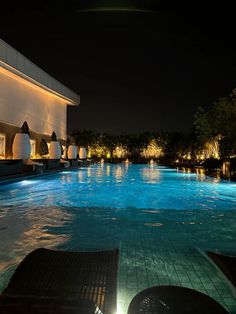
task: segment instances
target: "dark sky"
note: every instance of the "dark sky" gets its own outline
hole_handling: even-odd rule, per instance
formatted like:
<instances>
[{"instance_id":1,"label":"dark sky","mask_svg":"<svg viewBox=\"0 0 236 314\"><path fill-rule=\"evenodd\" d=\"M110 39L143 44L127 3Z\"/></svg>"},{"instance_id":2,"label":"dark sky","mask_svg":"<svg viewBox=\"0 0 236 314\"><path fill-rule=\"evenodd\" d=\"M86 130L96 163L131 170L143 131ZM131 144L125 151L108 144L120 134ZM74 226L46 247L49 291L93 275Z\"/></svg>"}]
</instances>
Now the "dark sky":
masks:
<instances>
[{"instance_id":1,"label":"dark sky","mask_svg":"<svg viewBox=\"0 0 236 314\"><path fill-rule=\"evenodd\" d=\"M6 3L1 9L0 37L43 69L82 96L79 108L71 108L68 113L69 122L69 131L82 128L113 133L151 131L187 131L191 128L194 113L199 104L208 106L220 96L227 95L236 85L235 12L229 0L219 4L214 1L173 1L163 0L123 1L75 0L39 1L35 0L28 3L22 1ZM117 6L124 10L116 10Z\"/></svg>"}]
</instances>

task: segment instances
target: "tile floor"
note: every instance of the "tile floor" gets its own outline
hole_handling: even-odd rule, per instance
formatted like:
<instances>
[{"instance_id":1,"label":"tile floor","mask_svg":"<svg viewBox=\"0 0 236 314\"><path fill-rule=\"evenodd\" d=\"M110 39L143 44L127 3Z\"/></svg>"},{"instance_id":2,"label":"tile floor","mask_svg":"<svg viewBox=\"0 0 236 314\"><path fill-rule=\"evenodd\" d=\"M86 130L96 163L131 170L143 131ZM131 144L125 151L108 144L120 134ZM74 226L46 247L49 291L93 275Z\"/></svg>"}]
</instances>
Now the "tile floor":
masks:
<instances>
[{"instance_id":1,"label":"tile floor","mask_svg":"<svg viewBox=\"0 0 236 314\"><path fill-rule=\"evenodd\" d=\"M162 285L177 285L194 289L206 294L213 298L221 304L228 310L230 314L236 313L236 290L226 278L208 258L205 254L194 248L189 248L170 245L168 247L155 243L150 243L150 238L146 246L144 238L141 247L140 244L129 246L128 242L121 244L120 263L118 281L118 314L123 314L127 313L128 306L132 298L140 291L151 286Z\"/></svg>"}]
</instances>

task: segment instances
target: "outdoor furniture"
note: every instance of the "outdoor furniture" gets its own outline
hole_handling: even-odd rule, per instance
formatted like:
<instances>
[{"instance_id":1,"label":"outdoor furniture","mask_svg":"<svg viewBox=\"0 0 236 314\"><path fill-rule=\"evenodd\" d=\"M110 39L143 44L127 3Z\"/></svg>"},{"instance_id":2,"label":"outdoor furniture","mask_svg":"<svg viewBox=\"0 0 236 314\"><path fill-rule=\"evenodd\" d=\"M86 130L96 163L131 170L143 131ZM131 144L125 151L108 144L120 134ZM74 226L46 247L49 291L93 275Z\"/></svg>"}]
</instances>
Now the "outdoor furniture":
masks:
<instances>
[{"instance_id":1,"label":"outdoor furniture","mask_svg":"<svg viewBox=\"0 0 236 314\"><path fill-rule=\"evenodd\" d=\"M116 312L117 284L118 258L119 254L119 250L114 250L91 252L73 252L57 251L41 248L33 251L19 264L8 285L0 296L0 314L22 313L27 314L34 314L38 313L43 314L70 314L89 313L112 314Z\"/></svg>"},{"instance_id":2,"label":"outdoor furniture","mask_svg":"<svg viewBox=\"0 0 236 314\"><path fill-rule=\"evenodd\" d=\"M69 168L70 166L70 162L68 160L60 159L60 168Z\"/></svg>"},{"instance_id":3,"label":"outdoor furniture","mask_svg":"<svg viewBox=\"0 0 236 314\"><path fill-rule=\"evenodd\" d=\"M44 171L45 170L60 169L60 159L52 159L44 158L46 159L41 158L43 159L34 159L34 161L38 162L43 163L44 167Z\"/></svg>"},{"instance_id":4,"label":"outdoor furniture","mask_svg":"<svg viewBox=\"0 0 236 314\"><path fill-rule=\"evenodd\" d=\"M220 304L210 297L200 292L191 289L178 286L156 286L144 290L139 293L134 297L129 305L128 314L136 314L140 313L145 314L188 314L224 314L228 313Z\"/></svg>"},{"instance_id":5,"label":"outdoor furniture","mask_svg":"<svg viewBox=\"0 0 236 314\"><path fill-rule=\"evenodd\" d=\"M58 169L60 169L60 159L47 159L47 170Z\"/></svg>"},{"instance_id":6,"label":"outdoor furniture","mask_svg":"<svg viewBox=\"0 0 236 314\"><path fill-rule=\"evenodd\" d=\"M23 168L24 172L28 172L41 173L44 171L44 166L42 162L38 162L34 160L29 160L24 164Z\"/></svg>"},{"instance_id":7,"label":"outdoor furniture","mask_svg":"<svg viewBox=\"0 0 236 314\"><path fill-rule=\"evenodd\" d=\"M3 159L5 160L0 160L0 176L2 176L13 175L18 174L23 172L23 160L21 159L17 160L13 160Z\"/></svg>"},{"instance_id":8,"label":"outdoor furniture","mask_svg":"<svg viewBox=\"0 0 236 314\"><path fill-rule=\"evenodd\" d=\"M218 252L219 253L211 252L206 252L207 254L219 268L231 282L236 288L236 256L231 256L222 254Z\"/></svg>"},{"instance_id":9,"label":"outdoor furniture","mask_svg":"<svg viewBox=\"0 0 236 314\"><path fill-rule=\"evenodd\" d=\"M69 163L70 161L70 166L73 167L78 167L79 166L78 161L77 159L68 159Z\"/></svg>"},{"instance_id":10,"label":"outdoor furniture","mask_svg":"<svg viewBox=\"0 0 236 314\"><path fill-rule=\"evenodd\" d=\"M79 166L84 167L86 167L90 165L91 164L91 160L87 159L87 160L78 159L78 162Z\"/></svg>"}]
</instances>

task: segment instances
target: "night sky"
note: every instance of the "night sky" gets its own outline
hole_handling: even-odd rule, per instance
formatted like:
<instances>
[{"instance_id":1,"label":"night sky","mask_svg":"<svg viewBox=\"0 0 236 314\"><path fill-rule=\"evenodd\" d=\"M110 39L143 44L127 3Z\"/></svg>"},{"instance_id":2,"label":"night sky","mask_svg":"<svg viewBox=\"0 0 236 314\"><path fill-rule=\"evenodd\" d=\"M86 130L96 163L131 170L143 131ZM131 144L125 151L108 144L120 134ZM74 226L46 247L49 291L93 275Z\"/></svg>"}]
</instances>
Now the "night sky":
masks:
<instances>
[{"instance_id":1,"label":"night sky","mask_svg":"<svg viewBox=\"0 0 236 314\"><path fill-rule=\"evenodd\" d=\"M1 7L0 37L40 67L81 96L80 108L70 108L68 114L70 133L74 129L88 129L100 132L119 133L132 133L146 131L189 131L192 125L194 112L199 105L205 105L207 109L218 97L227 95L236 85L235 12L228 1L218 4L214 1L178 1L156 0L130 1L59 0L53 1L10 2Z\"/></svg>"}]
</instances>

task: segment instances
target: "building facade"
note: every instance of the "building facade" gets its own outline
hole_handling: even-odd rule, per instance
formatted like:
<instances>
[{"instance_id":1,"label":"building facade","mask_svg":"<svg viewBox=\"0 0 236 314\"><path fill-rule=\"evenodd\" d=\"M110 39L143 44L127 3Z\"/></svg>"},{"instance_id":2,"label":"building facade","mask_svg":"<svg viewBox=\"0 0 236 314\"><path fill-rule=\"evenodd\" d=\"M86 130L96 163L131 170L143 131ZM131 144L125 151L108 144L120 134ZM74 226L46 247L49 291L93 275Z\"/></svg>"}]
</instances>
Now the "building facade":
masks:
<instances>
[{"instance_id":1,"label":"building facade","mask_svg":"<svg viewBox=\"0 0 236 314\"><path fill-rule=\"evenodd\" d=\"M43 139L50 143L50 138L53 131L55 132L62 145L64 145L67 137L67 105L78 106L80 102L80 97L34 64L20 53L0 39L0 158L11 158L12 154L12 144L15 133L20 132L22 124L26 121L30 129L31 149L31 156L38 154L39 142Z\"/></svg>"}]
</instances>

